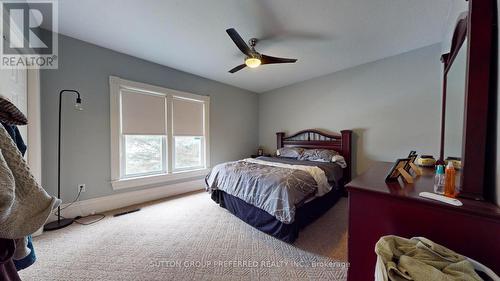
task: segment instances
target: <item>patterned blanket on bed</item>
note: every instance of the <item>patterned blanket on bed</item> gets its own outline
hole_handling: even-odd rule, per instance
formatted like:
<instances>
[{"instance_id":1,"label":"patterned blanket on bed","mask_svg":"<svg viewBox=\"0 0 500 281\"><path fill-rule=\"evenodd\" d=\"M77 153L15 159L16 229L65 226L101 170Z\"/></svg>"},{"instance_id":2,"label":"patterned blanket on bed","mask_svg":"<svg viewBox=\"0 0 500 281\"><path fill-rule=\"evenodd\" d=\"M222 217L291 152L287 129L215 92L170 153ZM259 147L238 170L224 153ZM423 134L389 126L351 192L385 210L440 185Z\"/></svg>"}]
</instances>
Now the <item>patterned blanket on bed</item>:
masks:
<instances>
[{"instance_id":1,"label":"patterned blanket on bed","mask_svg":"<svg viewBox=\"0 0 500 281\"><path fill-rule=\"evenodd\" d=\"M294 222L296 208L308 199L317 195L318 191L318 184L316 180L321 173L313 175L306 170L292 167L293 165L287 168L276 166L272 161L267 165L261 161L242 161L229 162L217 165L212 170L206 177L207 191L221 190L261 209L276 217L279 221L289 224ZM321 183L329 181L323 172L324 179L320 180Z\"/></svg>"}]
</instances>

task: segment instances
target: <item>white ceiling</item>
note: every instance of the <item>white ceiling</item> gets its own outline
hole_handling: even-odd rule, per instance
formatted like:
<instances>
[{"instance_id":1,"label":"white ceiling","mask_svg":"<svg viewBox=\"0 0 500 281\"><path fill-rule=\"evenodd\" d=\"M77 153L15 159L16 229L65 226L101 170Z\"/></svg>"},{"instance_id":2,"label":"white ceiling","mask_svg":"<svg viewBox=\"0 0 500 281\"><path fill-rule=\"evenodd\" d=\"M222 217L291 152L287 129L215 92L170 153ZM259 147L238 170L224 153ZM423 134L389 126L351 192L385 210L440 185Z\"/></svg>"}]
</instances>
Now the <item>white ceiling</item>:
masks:
<instances>
[{"instance_id":1,"label":"white ceiling","mask_svg":"<svg viewBox=\"0 0 500 281\"><path fill-rule=\"evenodd\" d=\"M59 31L63 34L153 62L256 92L263 92L411 50L441 41L451 0L141 0L59 0ZM243 56L224 31L233 26L246 41L251 37L264 38L257 46L257 51L273 56L297 58L298 62L294 64L268 65L253 69L247 68L235 74L229 74L228 70L243 62Z\"/></svg>"}]
</instances>

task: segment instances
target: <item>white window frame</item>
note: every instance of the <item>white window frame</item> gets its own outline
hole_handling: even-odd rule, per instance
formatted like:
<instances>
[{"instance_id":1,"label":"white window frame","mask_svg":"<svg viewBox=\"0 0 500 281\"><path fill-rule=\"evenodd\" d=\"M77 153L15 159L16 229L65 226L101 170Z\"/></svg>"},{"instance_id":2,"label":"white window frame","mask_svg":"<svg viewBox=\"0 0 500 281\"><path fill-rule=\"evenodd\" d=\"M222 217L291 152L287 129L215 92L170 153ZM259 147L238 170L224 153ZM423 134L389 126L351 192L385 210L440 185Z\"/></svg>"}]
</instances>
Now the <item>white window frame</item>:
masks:
<instances>
[{"instance_id":1,"label":"white window frame","mask_svg":"<svg viewBox=\"0 0 500 281\"><path fill-rule=\"evenodd\" d=\"M173 148L172 153L173 151L172 158L172 171L175 172L180 172L187 171L195 169L201 169L205 160L205 137L203 136L201 136L201 151L200 150L201 155L201 158L202 166L185 168L176 168L175 165L175 137L174 135L172 139L173 143L172 146ZM177 136L178 137L200 137L200 136Z\"/></svg>"},{"instance_id":2,"label":"white window frame","mask_svg":"<svg viewBox=\"0 0 500 281\"><path fill-rule=\"evenodd\" d=\"M206 174L209 170L210 160L210 138L209 121L210 97L188 93L180 91L133 81L127 80L114 76L109 76L110 92L110 116L111 138L111 183L114 190L128 188L152 185L165 184L174 181L202 176ZM123 169L123 165L124 138L121 133L121 115L120 96L123 89L133 90L141 92L151 93L165 96L167 100L167 134L164 139L166 143L164 155L166 155L166 172L161 174L144 175L133 177L124 177ZM202 144L202 161L204 158L204 166L198 169L182 170L184 169L173 170L174 145L172 123L172 106L174 97L179 97L203 102L204 108L204 129L205 133Z\"/></svg>"}]
</instances>

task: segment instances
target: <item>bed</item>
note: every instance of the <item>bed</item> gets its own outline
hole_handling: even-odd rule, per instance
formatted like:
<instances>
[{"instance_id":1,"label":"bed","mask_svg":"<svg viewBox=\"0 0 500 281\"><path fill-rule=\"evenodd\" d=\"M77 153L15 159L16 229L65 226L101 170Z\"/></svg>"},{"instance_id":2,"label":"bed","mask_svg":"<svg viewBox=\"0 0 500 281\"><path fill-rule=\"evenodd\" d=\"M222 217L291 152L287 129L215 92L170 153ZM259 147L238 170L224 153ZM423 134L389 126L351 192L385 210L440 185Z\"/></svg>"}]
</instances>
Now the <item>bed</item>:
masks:
<instances>
[{"instance_id":1,"label":"bed","mask_svg":"<svg viewBox=\"0 0 500 281\"><path fill-rule=\"evenodd\" d=\"M207 189L211 194L212 200L248 224L264 232L288 243L293 243L297 238L300 230L318 218L331 208L341 197L346 195L344 186L351 180L351 141L352 131L344 130L339 134L332 134L310 128L287 137L283 132L276 133L277 139L277 148L327 149L336 151L343 159L342 164L329 162L317 162L279 157L261 157L224 163L215 166L206 178Z\"/></svg>"}]
</instances>

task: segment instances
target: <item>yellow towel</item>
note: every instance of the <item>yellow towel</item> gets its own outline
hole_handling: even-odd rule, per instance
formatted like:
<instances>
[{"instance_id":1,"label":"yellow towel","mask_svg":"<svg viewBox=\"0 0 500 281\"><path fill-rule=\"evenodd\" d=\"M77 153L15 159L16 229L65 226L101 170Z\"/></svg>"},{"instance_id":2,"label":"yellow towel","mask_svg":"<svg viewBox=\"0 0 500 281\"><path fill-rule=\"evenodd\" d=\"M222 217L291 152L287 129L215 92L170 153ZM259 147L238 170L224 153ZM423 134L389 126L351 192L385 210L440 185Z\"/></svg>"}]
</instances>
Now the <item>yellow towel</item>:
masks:
<instances>
[{"instance_id":1,"label":"yellow towel","mask_svg":"<svg viewBox=\"0 0 500 281\"><path fill-rule=\"evenodd\" d=\"M386 278L389 280L400 281L412 280L417 281L439 280L448 281L480 281L482 280L474 270L474 266L463 256L425 238L418 237L418 238L407 239L391 235L380 238L376 244L375 251L378 256L379 261L383 263L387 272Z\"/></svg>"}]
</instances>

